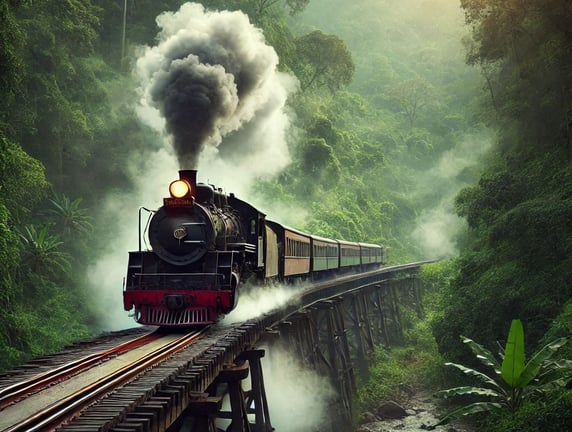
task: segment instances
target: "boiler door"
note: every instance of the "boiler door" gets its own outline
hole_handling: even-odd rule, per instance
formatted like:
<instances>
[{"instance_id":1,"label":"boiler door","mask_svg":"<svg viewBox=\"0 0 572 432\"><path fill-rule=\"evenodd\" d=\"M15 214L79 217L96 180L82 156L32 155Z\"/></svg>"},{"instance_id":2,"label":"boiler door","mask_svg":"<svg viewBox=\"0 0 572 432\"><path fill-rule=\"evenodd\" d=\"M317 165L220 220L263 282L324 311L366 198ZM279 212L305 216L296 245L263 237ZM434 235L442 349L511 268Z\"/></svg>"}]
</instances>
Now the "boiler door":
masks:
<instances>
[{"instance_id":1,"label":"boiler door","mask_svg":"<svg viewBox=\"0 0 572 432\"><path fill-rule=\"evenodd\" d=\"M152 217L149 229L149 239L154 252L163 260L175 265L187 265L195 262L202 258L207 251L213 239L213 227L209 216L200 205L196 204L191 208L172 208L162 207Z\"/></svg>"}]
</instances>

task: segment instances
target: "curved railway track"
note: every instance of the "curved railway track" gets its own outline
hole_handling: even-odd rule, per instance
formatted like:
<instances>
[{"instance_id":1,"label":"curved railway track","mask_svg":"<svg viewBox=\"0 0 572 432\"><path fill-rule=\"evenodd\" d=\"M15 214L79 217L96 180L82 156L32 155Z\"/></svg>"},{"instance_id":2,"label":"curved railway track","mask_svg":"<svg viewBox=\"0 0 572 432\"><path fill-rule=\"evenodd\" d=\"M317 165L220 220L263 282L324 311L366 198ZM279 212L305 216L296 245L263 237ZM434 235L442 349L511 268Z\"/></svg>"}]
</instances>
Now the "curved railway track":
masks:
<instances>
[{"instance_id":1,"label":"curved railway track","mask_svg":"<svg viewBox=\"0 0 572 432\"><path fill-rule=\"evenodd\" d=\"M155 333L149 333L106 350L81 358L7 387L0 389L0 429L4 432L28 432L54 430L57 426L74 416L91 404L116 388L132 380L138 375L160 363L199 339L206 328L176 337ZM120 361L102 376L95 380L92 376L85 378L85 385L68 385L70 392L62 391L53 402L48 395L44 397L43 393L59 393L59 391L51 391L55 386L81 376L102 363L112 363L111 358L116 358ZM134 352L133 359L123 359L121 355ZM26 404L34 396L39 402ZM33 396L28 395L35 392Z\"/></svg>"}]
</instances>

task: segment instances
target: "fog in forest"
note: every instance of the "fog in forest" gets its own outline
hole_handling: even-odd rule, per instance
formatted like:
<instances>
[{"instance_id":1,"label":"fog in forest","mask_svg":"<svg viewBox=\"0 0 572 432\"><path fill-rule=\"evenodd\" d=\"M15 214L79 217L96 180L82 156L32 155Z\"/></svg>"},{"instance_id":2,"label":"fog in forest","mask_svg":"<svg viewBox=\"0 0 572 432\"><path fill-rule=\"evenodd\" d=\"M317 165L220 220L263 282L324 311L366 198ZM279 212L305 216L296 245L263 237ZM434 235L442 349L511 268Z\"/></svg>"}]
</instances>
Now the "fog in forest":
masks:
<instances>
[{"instance_id":1,"label":"fog in forest","mask_svg":"<svg viewBox=\"0 0 572 432\"><path fill-rule=\"evenodd\" d=\"M455 213L452 201L460 189L476 181L483 158L491 145L493 134L476 119L467 121L467 129L452 131L458 119L446 113L447 107L452 110L458 109L460 117L465 115L467 102L478 95L482 87L482 80L477 69L465 64L466 49L462 41L469 36L459 2L444 0L366 0L355 2L346 2L342 0L313 0L296 25L301 33L316 29L339 35L347 44L352 53L356 67L355 78L349 89L362 95L382 112L392 109L388 93L405 81L421 79L429 88L427 98L417 100L420 107L414 130L404 129L387 132L393 126L369 125L373 129L379 127L381 133L390 133L396 136L416 135L423 129L430 130L438 125L439 131L433 141L442 141L440 150L435 143L425 144L432 147L434 155L416 154L410 149L403 149L397 160L388 149L380 183L384 182L385 176L393 181L396 175L392 171L395 165L411 166L406 172L400 167L401 184L385 193L403 193L417 202L417 216L411 240L423 258L457 255L456 237L466 226ZM388 121L403 119L403 111L394 111ZM385 146L383 141L373 145Z\"/></svg>"},{"instance_id":2,"label":"fog in forest","mask_svg":"<svg viewBox=\"0 0 572 432\"><path fill-rule=\"evenodd\" d=\"M143 123L154 130L163 145L152 152L135 153L128 171L136 188L125 196L118 192L110 195L104 206L107 217L116 212L114 219L122 234L116 236L107 254L94 265L89 277L106 314L118 315L117 319L105 318L104 322L125 324L123 311L117 299L117 288L125 273L128 250L135 250L138 244L136 224L139 205L154 209L159 206L179 168L197 168L199 181L210 183L253 203L275 220L295 226L303 224L309 215L308 208L298 203L276 200L269 202L251 192L253 184L260 179L286 169L291 158L288 148L296 144L295 129L288 130L293 119L285 105L286 98L297 88L294 76L276 71L278 59L273 49L266 44L262 35L241 12L207 12L201 6L187 4L181 10L162 14L157 20L160 29L156 45L139 48L135 71L140 83L137 113ZM476 77L464 64L461 40L464 34L461 10L451 2L412 0L404 2L383 1L355 2L313 0L292 26L301 34L316 29L339 35L347 44L356 66L355 79L349 89L371 97L370 103L384 112L389 109L385 95L389 87L407 78L421 76L434 86L451 77L466 81ZM454 213L452 202L456 193L469 179L457 174L469 171L486 148L487 133L479 130L482 139L477 139L475 131L459 134L454 147L449 146L434 162L429 161L408 170L407 182L415 187L404 186L405 193L421 203L411 240L425 258L456 255L455 237L463 225ZM221 101L221 108L208 110L213 113L212 120L196 121L197 130L189 132L180 126L189 123L176 112L205 110L200 104L193 108L194 88L209 88L198 81L200 73L217 74L224 69L230 55L220 54L239 49L233 57L244 55L245 65L236 70L250 70L254 79L240 78L249 84L246 90L233 93L233 71L229 70L225 79L230 79L230 99L223 103L222 96L214 99ZM385 165L380 174L382 192L385 187L384 176L391 175L392 165L402 163L387 152ZM190 98L187 102L176 87L169 91L169 76L178 77L173 85L188 86ZM218 59L207 54L209 49L216 52L221 65L213 68L201 64ZM179 108L165 98L168 92L178 95ZM237 38L254 47L245 51L235 42ZM427 113L418 121L431 124L432 120ZM200 78L206 82L221 83L220 78ZM432 98L427 103L431 107L440 102ZM399 112L391 118L400 119ZM215 84L212 91L220 91Z\"/></svg>"}]
</instances>

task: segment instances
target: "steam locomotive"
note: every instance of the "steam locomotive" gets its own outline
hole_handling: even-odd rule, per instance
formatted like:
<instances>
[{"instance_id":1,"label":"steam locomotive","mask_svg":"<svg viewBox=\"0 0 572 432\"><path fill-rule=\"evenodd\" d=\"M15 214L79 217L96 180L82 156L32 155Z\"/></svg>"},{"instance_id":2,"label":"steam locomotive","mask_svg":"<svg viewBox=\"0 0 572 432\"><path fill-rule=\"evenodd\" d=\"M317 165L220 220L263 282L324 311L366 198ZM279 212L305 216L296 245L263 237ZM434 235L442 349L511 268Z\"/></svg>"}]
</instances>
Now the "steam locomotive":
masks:
<instances>
[{"instance_id":1,"label":"steam locomotive","mask_svg":"<svg viewBox=\"0 0 572 432\"><path fill-rule=\"evenodd\" d=\"M141 245L141 209L139 220L139 250L129 252L127 275L124 281L123 299L126 312L134 309L135 320L141 324L165 326L192 326L216 322L220 316L228 313L236 307L240 286L248 281L254 284L263 284L275 281L286 283L301 279L331 276L344 271L362 271L379 266L384 263L384 248L379 245L328 239L304 233L266 219L264 214L249 204L208 184L197 183L197 170L181 170L178 178L169 185L170 196L164 198L162 207L150 214L146 229L150 247L143 251Z\"/></svg>"}]
</instances>

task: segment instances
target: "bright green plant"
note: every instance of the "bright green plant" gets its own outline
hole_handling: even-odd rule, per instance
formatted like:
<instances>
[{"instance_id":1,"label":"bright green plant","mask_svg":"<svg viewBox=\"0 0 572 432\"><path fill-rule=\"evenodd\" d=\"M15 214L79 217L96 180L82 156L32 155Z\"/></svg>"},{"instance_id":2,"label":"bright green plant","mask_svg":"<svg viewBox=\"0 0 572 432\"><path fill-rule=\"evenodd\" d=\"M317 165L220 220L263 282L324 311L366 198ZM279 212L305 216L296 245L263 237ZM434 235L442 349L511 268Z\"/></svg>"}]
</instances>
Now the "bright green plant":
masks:
<instances>
[{"instance_id":1,"label":"bright green plant","mask_svg":"<svg viewBox=\"0 0 572 432\"><path fill-rule=\"evenodd\" d=\"M70 256L59 249L63 243L59 240L59 237L48 233L48 226L43 226L37 227L33 225L27 225L19 234L23 248L23 262L27 267L31 271L38 274L47 274L54 276L61 274L66 274L70 268Z\"/></svg>"},{"instance_id":2,"label":"bright green plant","mask_svg":"<svg viewBox=\"0 0 572 432\"><path fill-rule=\"evenodd\" d=\"M437 395L446 398L466 395L483 396L491 400L474 402L451 411L440 420L437 425L446 424L451 420L458 417L502 409L508 409L512 414L527 400L532 396L540 394L557 387L565 386L572 377L572 361L552 359L554 355L566 342L567 338L559 338L547 344L531 356L529 361L525 362L524 332L521 320L512 320L504 353L501 353L502 363L499 363L492 353L471 339L461 336L462 341L467 344L476 356L478 360L486 366L493 369L494 374L487 374L471 368L455 363L446 363L446 365L456 367L467 375L474 377L483 382L483 387L468 386L458 387L438 392Z\"/></svg>"},{"instance_id":3,"label":"bright green plant","mask_svg":"<svg viewBox=\"0 0 572 432\"><path fill-rule=\"evenodd\" d=\"M88 234L92 229L92 218L87 214L88 210L81 207L82 198L79 198L72 200L64 194L56 195L55 199L49 199L53 206L46 212L55 219L57 225L63 235L68 236L75 234Z\"/></svg>"}]
</instances>

